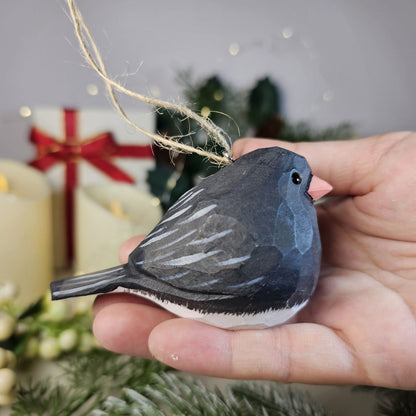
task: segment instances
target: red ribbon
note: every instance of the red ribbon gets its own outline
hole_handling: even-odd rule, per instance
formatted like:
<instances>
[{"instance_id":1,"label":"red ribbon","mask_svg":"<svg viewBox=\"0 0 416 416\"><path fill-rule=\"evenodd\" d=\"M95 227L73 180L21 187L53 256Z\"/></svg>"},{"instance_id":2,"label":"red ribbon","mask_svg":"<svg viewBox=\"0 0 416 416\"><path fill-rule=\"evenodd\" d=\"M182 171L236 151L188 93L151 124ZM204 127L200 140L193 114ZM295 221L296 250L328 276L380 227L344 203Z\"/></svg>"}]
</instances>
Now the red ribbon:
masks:
<instances>
[{"instance_id":1,"label":"red ribbon","mask_svg":"<svg viewBox=\"0 0 416 416\"><path fill-rule=\"evenodd\" d=\"M118 145L110 131L100 134L81 142L78 134L77 109L64 109L63 113L64 119L64 139L59 141L37 128L32 128L29 140L37 146L37 157L29 164L45 172L57 163L64 163L66 167L65 174L66 233L67 239L67 254L68 260L72 261L74 250L74 191L78 183L78 172L77 168L78 162L82 160L88 162L115 181L131 183L136 182L133 178L111 162L110 159L116 157L139 158L153 158L152 146L148 145Z\"/></svg>"}]
</instances>

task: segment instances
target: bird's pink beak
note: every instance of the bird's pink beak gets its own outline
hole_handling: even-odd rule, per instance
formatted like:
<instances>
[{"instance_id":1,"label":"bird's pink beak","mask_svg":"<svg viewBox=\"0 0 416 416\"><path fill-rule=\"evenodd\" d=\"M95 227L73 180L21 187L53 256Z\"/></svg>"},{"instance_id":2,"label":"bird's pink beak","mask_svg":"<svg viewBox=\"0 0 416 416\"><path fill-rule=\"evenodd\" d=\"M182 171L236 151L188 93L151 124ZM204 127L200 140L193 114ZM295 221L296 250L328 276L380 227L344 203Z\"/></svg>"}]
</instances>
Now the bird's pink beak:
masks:
<instances>
[{"instance_id":1,"label":"bird's pink beak","mask_svg":"<svg viewBox=\"0 0 416 416\"><path fill-rule=\"evenodd\" d=\"M316 176L312 176L312 178L309 186L308 193L314 201L316 201L331 191L333 188L331 185L322 179Z\"/></svg>"}]
</instances>

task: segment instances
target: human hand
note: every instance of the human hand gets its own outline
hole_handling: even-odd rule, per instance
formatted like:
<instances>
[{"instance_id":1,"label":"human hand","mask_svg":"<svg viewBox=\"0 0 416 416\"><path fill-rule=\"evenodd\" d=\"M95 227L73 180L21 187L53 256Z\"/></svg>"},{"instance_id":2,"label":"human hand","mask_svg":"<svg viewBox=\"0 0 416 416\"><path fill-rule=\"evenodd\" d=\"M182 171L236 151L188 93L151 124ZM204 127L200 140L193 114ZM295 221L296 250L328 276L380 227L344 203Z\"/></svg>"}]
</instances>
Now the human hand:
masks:
<instances>
[{"instance_id":1,"label":"human hand","mask_svg":"<svg viewBox=\"0 0 416 416\"><path fill-rule=\"evenodd\" d=\"M415 390L416 348L416 177L415 173L416 133L394 133L366 139L338 142L304 143L295 144L259 139L238 140L233 147L235 158L258 147L281 146L306 156L315 174L332 184L335 198L317 206L323 250L322 269L317 288L309 303L296 317L296 322L269 329L229 331L209 326L199 322L178 318L145 300L132 295L112 294L99 297L95 303L94 333L103 346L115 351L149 358L153 357L183 371L228 378L267 379L281 381L326 384L364 384ZM122 262L126 261L128 254L139 242L133 238L122 247Z\"/></svg>"}]
</instances>

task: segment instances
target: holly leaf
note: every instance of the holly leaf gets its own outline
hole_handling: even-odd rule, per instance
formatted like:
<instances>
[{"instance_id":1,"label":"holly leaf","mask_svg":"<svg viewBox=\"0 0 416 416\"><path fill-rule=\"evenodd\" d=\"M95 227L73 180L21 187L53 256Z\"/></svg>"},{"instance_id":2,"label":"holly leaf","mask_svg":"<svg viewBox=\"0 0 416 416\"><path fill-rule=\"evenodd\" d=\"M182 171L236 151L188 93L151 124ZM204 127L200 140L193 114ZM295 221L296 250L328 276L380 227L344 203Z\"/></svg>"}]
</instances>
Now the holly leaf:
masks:
<instances>
[{"instance_id":1,"label":"holly leaf","mask_svg":"<svg viewBox=\"0 0 416 416\"><path fill-rule=\"evenodd\" d=\"M277 87L267 76L257 82L256 86L251 91L249 94L249 100L248 117L250 124L256 128L262 127L261 126L274 115L280 113L280 95Z\"/></svg>"}]
</instances>

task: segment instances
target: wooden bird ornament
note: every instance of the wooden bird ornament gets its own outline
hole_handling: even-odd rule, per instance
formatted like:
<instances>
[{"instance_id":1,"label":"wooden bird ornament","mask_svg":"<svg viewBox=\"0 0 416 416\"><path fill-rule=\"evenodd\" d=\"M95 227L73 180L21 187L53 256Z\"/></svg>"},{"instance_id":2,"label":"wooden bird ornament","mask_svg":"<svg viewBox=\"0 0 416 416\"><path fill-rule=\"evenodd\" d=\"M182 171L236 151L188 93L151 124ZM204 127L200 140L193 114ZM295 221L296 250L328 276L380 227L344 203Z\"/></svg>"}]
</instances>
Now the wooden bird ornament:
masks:
<instances>
[{"instance_id":1,"label":"wooden bird ornament","mask_svg":"<svg viewBox=\"0 0 416 416\"><path fill-rule=\"evenodd\" d=\"M233 163L207 178L183 195L166 213L158 224L130 255L128 263L98 272L56 281L51 284L52 300L102 293L118 290L134 293L150 300L179 316L199 320L221 328L234 328L271 327L285 322L306 305L316 286L321 263L321 246L314 201L332 189L329 184L313 175L305 158L285 149L274 147L254 151L239 158Z\"/></svg>"}]
</instances>

